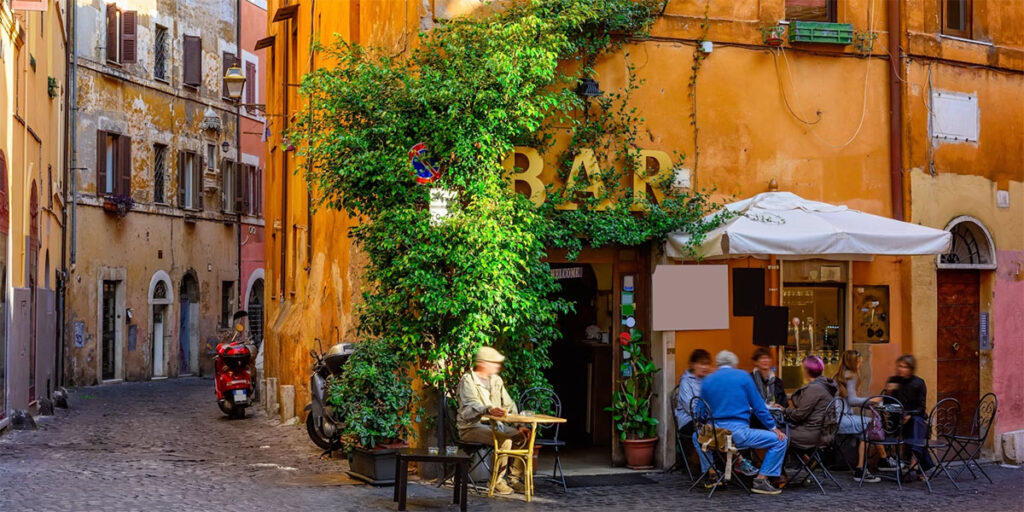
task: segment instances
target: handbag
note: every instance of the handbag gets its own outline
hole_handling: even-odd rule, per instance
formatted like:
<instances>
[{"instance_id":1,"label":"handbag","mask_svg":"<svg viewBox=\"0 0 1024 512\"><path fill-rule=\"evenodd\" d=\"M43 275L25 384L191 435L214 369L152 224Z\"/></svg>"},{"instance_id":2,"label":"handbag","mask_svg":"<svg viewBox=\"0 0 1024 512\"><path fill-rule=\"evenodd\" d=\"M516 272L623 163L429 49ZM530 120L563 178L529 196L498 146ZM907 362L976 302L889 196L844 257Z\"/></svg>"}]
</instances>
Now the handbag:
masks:
<instances>
[{"instance_id":1,"label":"handbag","mask_svg":"<svg viewBox=\"0 0 1024 512\"><path fill-rule=\"evenodd\" d=\"M881 441L885 439L885 432L882 425L882 419L880 414L874 408L870 408L871 417L866 427L865 431L866 439L870 441Z\"/></svg>"}]
</instances>

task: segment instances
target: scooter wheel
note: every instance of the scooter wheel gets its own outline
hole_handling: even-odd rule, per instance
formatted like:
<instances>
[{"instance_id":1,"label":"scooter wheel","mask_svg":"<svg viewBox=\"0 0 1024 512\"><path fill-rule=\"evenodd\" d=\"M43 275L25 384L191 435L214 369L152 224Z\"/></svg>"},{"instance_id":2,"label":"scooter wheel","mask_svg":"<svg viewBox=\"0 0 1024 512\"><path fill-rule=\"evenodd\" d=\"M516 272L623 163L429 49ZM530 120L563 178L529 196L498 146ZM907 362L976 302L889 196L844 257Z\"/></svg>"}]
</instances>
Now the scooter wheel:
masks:
<instances>
[{"instance_id":1,"label":"scooter wheel","mask_svg":"<svg viewBox=\"0 0 1024 512\"><path fill-rule=\"evenodd\" d=\"M322 433L318 427L317 423L313 416L312 412L309 412L305 420L308 436L315 445L324 450L328 450L332 448L332 443Z\"/></svg>"},{"instance_id":2,"label":"scooter wheel","mask_svg":"<svg viewBox=\"0 0 1024 512\"><path fill-rule=\"evenodd\" d=\"M235 419L244 419L246 415L246 407L235 407L232 412L231 417Z\"/></svg>"},{"instance_id":3,"label":"scooter wheel","mask_svg":"<svg viewBox=\"0 0 1024 512\"><path fill-rule=\"evenodd\" d=\"M226 401L218 401L218 405L221 411L230 418L233 414L233 408L226 403Z\"/></svg>"}]
</instances>

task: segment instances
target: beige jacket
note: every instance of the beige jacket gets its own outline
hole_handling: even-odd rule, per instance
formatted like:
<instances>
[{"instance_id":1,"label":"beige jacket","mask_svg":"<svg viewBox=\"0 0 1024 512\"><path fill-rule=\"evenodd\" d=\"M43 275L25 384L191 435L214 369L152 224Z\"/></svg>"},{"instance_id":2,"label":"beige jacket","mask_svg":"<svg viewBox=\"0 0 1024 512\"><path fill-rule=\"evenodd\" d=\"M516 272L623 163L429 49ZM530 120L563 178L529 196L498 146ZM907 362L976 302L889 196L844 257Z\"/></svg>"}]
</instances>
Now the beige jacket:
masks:
<instances>
[{"instance_id":1,"label":"beige jacket","mask_svg":"<svg viewBox=\"0 0 1024 512\"><path fill-rule=\"evenodd\" d=\"M457 423L460 432L479 427L491 428L481 418L490 408L499 407L511 414L518 414L517 405L508 394L500 377L496 375L490 377L486 385L480 382L473 371L468 371L460 380L458 388L458 412ZM502 431L516 431L510 425L502 424L498 430Z\"/></svg>"}]
</instances>

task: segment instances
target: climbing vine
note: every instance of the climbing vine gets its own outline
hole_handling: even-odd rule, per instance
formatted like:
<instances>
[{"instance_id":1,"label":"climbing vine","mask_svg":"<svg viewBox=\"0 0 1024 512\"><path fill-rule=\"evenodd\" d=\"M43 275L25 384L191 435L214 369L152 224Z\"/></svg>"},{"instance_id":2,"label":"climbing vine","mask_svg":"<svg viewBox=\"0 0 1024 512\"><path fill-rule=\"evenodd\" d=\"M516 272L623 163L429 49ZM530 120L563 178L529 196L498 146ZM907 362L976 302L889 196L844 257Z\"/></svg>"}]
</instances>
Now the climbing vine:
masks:
<instances>
[{"instance_id":1,"label":"climbing vine","mask_svg":"<svg viewBox=\"0 0 1024 512\"><path fill-rule=\"evenodd\" d=\"M548 247L566 248L574 255L585 246L637 245L665 239L668 233L682 228L699 238L711 227L701 219L710 206L706 195L673 189L671 169L647 164L638 146L643 119L629 100L642 83L631 64L626 87L589 100L575 93L581 79L594 76L594 63L647 33L664 0L525 0L486 15L449 20L420 35L418 46L400 57L342 42L318 48L334 66L313 71L303 79L300 91L307 99L287 137L303 160L316 207L336 209L365 220L350 232L368 258L364 278L368 284L359 313L363 350L394 354L389 371L359 372L360 378L332 388L333 400L355 417L379 415L382 389L410 388L414 377L428 386L452 389L478 347L492 344L507 355L505 380L513 392L544 383L550 343L560 336L554 322L572 305L555 297L559 288L545 260ZM560 140L569 144L557 161L563 184L547 186L548 201L538 207L513 189L503 161L518 145L552 152ZM349 424L346 433L364 444L401 436L416 415L394 415L394 431L377 422L373 433ZM440 178L429 185L418 184L411 171L408 151L422 142L430 153L420 159L440 171ZM600 172L567 185L574 159L584 148L592 150ZM640 168L646 169L649 186L662 200L633 196L626 175ZM450 194L445 217L432 220L429 210L432 189ZM354 364L372 365L374 357L353 357Z\"/></svg>"}]
</instances>

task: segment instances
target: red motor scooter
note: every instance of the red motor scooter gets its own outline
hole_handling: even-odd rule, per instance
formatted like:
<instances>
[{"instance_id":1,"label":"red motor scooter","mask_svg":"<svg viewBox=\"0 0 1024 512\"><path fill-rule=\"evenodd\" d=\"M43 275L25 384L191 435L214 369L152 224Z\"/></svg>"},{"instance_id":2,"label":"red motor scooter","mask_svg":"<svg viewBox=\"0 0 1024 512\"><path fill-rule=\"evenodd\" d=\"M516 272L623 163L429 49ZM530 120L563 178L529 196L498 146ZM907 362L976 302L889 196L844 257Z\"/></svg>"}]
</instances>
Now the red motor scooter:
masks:
<instances>
[{"instance_id":1,"label":"red motor scooter","mask_svg":"<svg viewBox=\"0 0 1024 512\"><path fill-rule=\"evenodd\" d=\"M252 375L249 368L252 358L253 351L244 336L244 328L239 319L247 317L246 312L240 311L234 315L235 331L230 340L218 345L215 360L215 387L218 405L223 412L230 418L245 418L245 408L252 404L253 390Z\"/></svg>"}]
</instances>

